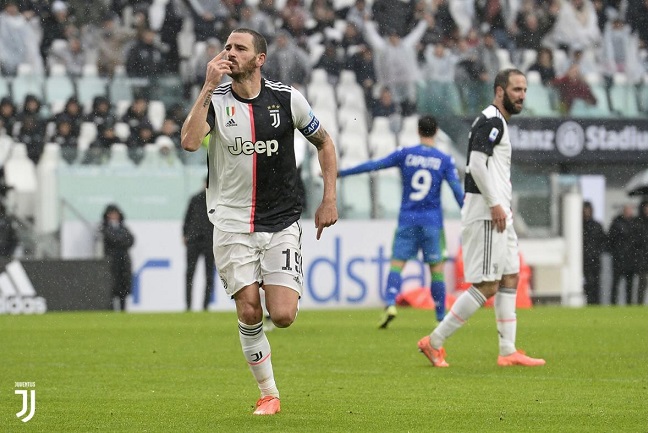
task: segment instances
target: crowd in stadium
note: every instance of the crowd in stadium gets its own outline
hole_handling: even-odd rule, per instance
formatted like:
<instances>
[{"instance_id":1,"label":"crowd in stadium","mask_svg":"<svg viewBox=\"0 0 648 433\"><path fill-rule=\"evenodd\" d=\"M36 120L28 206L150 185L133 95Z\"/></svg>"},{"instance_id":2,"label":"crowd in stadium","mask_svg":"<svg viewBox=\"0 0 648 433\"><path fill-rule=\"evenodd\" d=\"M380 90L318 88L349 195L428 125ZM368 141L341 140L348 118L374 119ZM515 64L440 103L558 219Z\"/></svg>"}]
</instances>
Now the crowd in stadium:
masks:
<instances>
[{"instance_id":1,"label":"crowd in stadium","mask_svg":"<svg viewBox=\"0 0 648 433\"><path fill-rule=\"evenodd\" d=\"M529 73L529 83L551 90L552 100L549 114L534 109L534 98L529 98L529 114L570 115L580 106L607 107L596 115L647 116L646 49L648 45L648 1L642 0L354 0L343 1L323 0L114 0L105 2L29 0L5 0L0 15L0 122L5 134L26 145L29 157L36 163L46 142L59 143L68 162L99 164L106 160L109 147L118 141L127 144L136 163L145 144L158 142L167 148L172 144L182 158L178 135L188 102L202 83L206 64L221 48L231 29L248 26L268 37L269 55L263 70L266 77L300 88L316 104L333 113L344 108L340 92L334 93L330 107L316 95L315 71L324 72L323 86L342 86L346 74L361 89L362 109L369 130L373 116L397 119L389 124L398 133L401 118L424 112L472 115L491 98L493 76L503 67L515 66ZM613 88L618 85L630 88L636 113L615 105ZM86 135L82 123L95 124ZM73 83L65 95L63 80ZM606 90L602 93L593 92L593 85Z\"/></svg>"}]
</instances>

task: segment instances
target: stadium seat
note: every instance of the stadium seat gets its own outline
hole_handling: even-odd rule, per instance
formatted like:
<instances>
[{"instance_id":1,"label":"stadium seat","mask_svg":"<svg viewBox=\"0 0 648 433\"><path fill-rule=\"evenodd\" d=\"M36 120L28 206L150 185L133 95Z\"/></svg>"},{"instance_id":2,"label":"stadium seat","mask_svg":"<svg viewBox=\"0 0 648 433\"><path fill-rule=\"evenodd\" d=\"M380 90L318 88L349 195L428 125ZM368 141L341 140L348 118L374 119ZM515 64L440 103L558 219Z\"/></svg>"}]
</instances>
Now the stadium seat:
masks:
<instances>
[{"instance_id":1,"label":"stadium seat","mask_svg":"<svg viewBox=\"0 0 648 433\"><path fill-rule=\"evenodd\" d=\"M333 86L327 83L314 82L307 86L307 97L312 106L332 110L337 109L337 103Z\"/></svg>"},{"instance_id":2,"label":"stadium seat","mask_svg":"<svg viewBox=\"0 0 648 433\"><path fill-rule=\"evenodd\" d=\"M336 88L336 92L337 100L341 107L347 107L359 109L367 112L367 107L365 99L365 95L363 90L360 86L356 84L357 85L350 85L344 86L338 85Z\"/></svg>"},{"instance_id":3,"label":"stadium seat","mask_svg":"<svg viewBox=\"0 0 648 433\"><path fill-rule=\"evenodd\" d=\"M130 132L130 127L127 123L123 122L119 122L115 123L115 134L122 142L126 142L126 141L130 135L131 131Z\"/></svg>"},{"instance_id":4,"label":"stadium seat","mask_svg":"<svg viewBox=\"0 0 648 433\"><path fill-rule=\"evenodd\" d=\"M338 86L345 87L354 85L359 86L357 82L356 75L354 71L349 69L343 69L340 73L339 79Z\"/></svg>"},{"instance_id":5,"label":"stadium seat","mask_svg":"<svg viewBox=\"0 0 648 433\"><path fill-rule=\"evenodd\" d=\"M402 196L402 183L400 170L394 167L376 172L375 182L376 186L376 193L377 207L376 205L377 218L390 219L396 218L399 214Z\"/></svg>"},{"instance_id":6,"label":"stadium seat","mask_svg":"<svg viewBox=\"0 0 648 433\"><path fill-rule=\"evenodd\" d=\"M132 102L133 101L120 100L115 102L113 102L115 109L115 114L117 118L117 119L121 119L124 114L126 113Z\"/></svg>"},{"instance_id":7,"label":"stadium seat","mask_svg":"<svg viewBox=\"0 0 648 433\"><path fill-rule=\"evenodd\" d=\"M156 100L149 101L147 116L155 131L159 131L161 128L165 118L166 112L165 104L162 101Z\"/></svg>"},{"instance_id":8,"label":"stadium seat","mask_svg":"<svg viewBox=\"0 0 648 433\"><path fill-rule=\"evenodd\" d=\"M414 146L420 144L420 138L418 134L408 130L402 130L397 136L397 140L398 146L403 147L409 147Z\"/></svg>"},{"instance_id":9,"label":"stadium seat","mask_svg":"<svg viewBox=\"0 0 648 433\"><path fill-rule=\"evenodd\" d=\"M339 145L340 153L343 158L350 158L355 160L364 161L369 159L369 155L367 145L367 134L361 130L348 130L342 132L339 137Z\"/></svg>"},{"instance_id":10,"label":"stadium seat","mask_svg":"<svg viewBox=\"0 0 648 433\"><path fill-rule=\"evenodd\" d=\"M510 53L508 49L502 48L497 48L496 50L496 54L500 64L500 69L504 69L511 68L515 67L512 62L511 60Z\"/></svg>"},{"instance_id":11,"label":"stadium seat","mask_svg":"<svg viewBox=\"0 0 648 433\"><path fill-rule=\"evenodd\" d=\"M340 194L342 202L341 213L344 218L355 219L367 219L371 217L372 209L372 204L370 186L370 175L366 173L349 176L340 179ZM348 161L347 165L341 165L343 169L348 166L354 165L360 161Z\"/></svg>"},{"instance_id":12,"label":"stadium seat","mask_svg":"<svg viewBox=\"0 0 648 433\"><path fill-rule=\"evenodd\" d=\"M83 122L80 126L79 136L79 140L83 140L88 143L93 143L96 139L98 134L97 125L92 122Z\"/></svg>"},{"instance_id":13,"label":"stadium seat","mask_svg":"<svg viewBox=\"0 0 648 433\"><path fill-rule=\"evenodd\" d=\"M66 101L71 97L75 95L75 89L74 84L68 76L62 75L51 75L45 79L44 92L44 101L46 104L50 104L61 101Z\"/></svg>"},{"instance_id":14,"label":"stadium seat","mask_svg":"<svg viewBox=\"0 0 648 433\"><path fill-rule=\"evenodd\" d=\"M26 145L23 143L14 143L12 151L4 165L4 176L6 184L12 188L7 195L7 207L13 211L12 213L18 218L25 219L33 217L35 212L35 196L37 188L36 166L32 160L28 158Z\"/></svg>"},{"instance_id":15,"label":"stadium seat","mask_svg":"<svg viewBox=\"0 0 648 433\"><path fill-rule=\"evenodd\" d=\"M108 88L108 92L109 98L114 104L118 101L133 101L133 89L132 82L127 77L121 76L114 76L110 82Z\"/></svg>"},{"instance_id":16,"label":"stadium seat","mask_svg":"<svg viewBox=\"0 0 648 433\"><path fill-rule=\"evenodd\" d=\"M55 135L56 131L56 123L52 121L50 121L46 123L45 134L45 139L48 140Z\"/></svg>"},{"instance_id":17,"label":"stadium seat","mask_svg":"<svg viewBox=\"0 0 648 433\"><path fill-rule=\"evenodd\" d=\"M444 116L450 114L461 115L463 110L462 107L461 96L457 87L454 82L449 82L427 81L424 85L420 86L417 92L417 105L420 113L425 114L430 114L436 116Z\"/></svg>"},{"instance_id":18,"label":"stadium seat","mask_svg":"<svg viewBox=\"0 0 648 433\"><path fill-rule=\"evenodd\" d=\"M77 96L80 103L86 110L86 112L91 112L92 103L97 96L107 96L107 80L102 77L89 75L77 78L76 82L77 86Z\"/></svg>"},{"instance_id":19,"label":"stadium seat","mask_svg":"<svg viewBox=\"0 0 648 433\"><path fill-rule=\"evenodd\" d=\"M129 156L128 148L126 144L120 143L116 143L111 146L110 150L110 154L107 166L111 168L132 168L136 165L133 161Z\"/></svg>"},{"instance_id":20,"label":"stadium seat","mask_svg":"<svg viewBox=\"0 0 648 433\"><path fill-rule=\"evenodd\" d=\"M159 165L159 146L153 143L149 143L144 146L143 157L138 167L145 168L157 168Z\"/></svg>"},{"instance_id":21,"label":"stadium seat","mask_svg":"<svg viewBox=\"0 0 648 433\"><path fill-rule=\"evenodd\" d=\"M31 94L35 96L42 101L43 99L43 93L44 79L41 75L17 75L12 82L12 96L15 103L22 106L26 95Z\"/></svg>"},{"instance_id":22,"label":"stadium seat","mask_svg":"<svg viewBox=\"0 0 648 433\"><path fill-rule=\"evenodd\" d=\"M640 115L636 90L634 86L630 84L614 83L610 90L610 101L611 105L610 109L623 117L639 117Z\"/></svg>"},{"instance_id":23,"label":"stadium seat","mask_svg":"<svg viewBox=\"0 0 648 433\"><path fill-rule=\"evenodd\" d=\"M14 144L13 140L9 134L1 134L0 137L0 166L4 166L3 165L10 155L13 148L13 144ZM12 131L7 132L10 133Z\"/></svg>"},{"instance_id":24,"label":"stadium seat","mask_svg":"<svg viewBox=\"0 0 648 433\"><path fill-rule=\"evenodd\" d=\"M323 44L319 43L313 43L309 44L309 59L310 65L316 65L321 57L325 50L325 46Z\"/></svg>"},{"instance_id":25,"label":"stadium seat","mask_svg":"<svg viewBox=\"0 0 648 433\"><path fill-rule=\"evenodd\" d=\"M161 28L165 18L166 6L169 0L153 0L152 4L148 7L148 16L150 28L155 31L159 32Z\"/></svg>"},{"instance_id":26,"label":"stadium seat","mask_svg":"<svg viewBox=\"0 0 648 433\"><path fill-rule=\"evenodd\" d=\"M392 132L389 119L385 117L375 117L368 138L370 152L373 159L381 158L394 151L397 147L397 140L396 135Z\"/></svg>"},{"instance_id":27,"label":"stadium seat","mask_svg":"<svg viewBox=\"0 0 648 433\"><path fill-rule=\"evenodd\" d=\"M550 89L542 84L536 84L528 83L526 101L523 111L519 114L522 116L553 117L558 116L558 112L554 110L552 106Z\"/></svg>"},{"instance_id":28,"label":"stadium seat","mask_svg":"<svg viewBox=\"0 0 648 433\"><path fill-rule=\"evenodd\" d=\"M96 63L87 63L83 65L82 72L82 76L84 77L88 77L97 76L98 74L98 68Z\"/></svg>"},{"instance_id":29,"label":"stadium seat","mask_svg":"<svg viewBox=\"0 0 648 433\"><path fill-rule=\"evenodd\" d=\"M523 71L528 73L528 68L536 61L537 57L537 50L533 49L524 49L522 56L521 64L519 69ZM528 74L527 77L528 80Z\"/></svg>"},{"instance_id":30,"label":"stadium seat","mask_svg":"<svg viewBox=\"0 0 648 433\"><path fill-rule=\"evenodd\" d=\"M367 116L366 109L347 106L337 109L338 123L342 131L349 130L354 130L366 133L367 131Z\"/></svg>"},{"instance_id":31,"label":"stadium seat","mask_svg":"<svg viewBox=\"0 0 648 433\"><path fill-rule=\"evenodd\" d=\"M0 98L5 98L3 97L11 96L11 94L8 80L3 76L0 76Z\"/></svg>"},{"instance_id":32,"label":"stadium seat","mask_svg":"<svg viewBox=\"0 0 648 433\"><path fill-rule=\"evenodd\" d=\"M418 118L417 114L412 116L408 116L403 118L402 127L400 131L396 137L398 140L398 145L402 147L414 146L420 143L421 141L418 134Z\"/></svg>"},{"instance_id":33,"label":"stadium seat","mask_svg":"<svg viewBox=\"0 0 648 433\"><path fill-rule=\"evenodd\" d=\"M403 118L402 123L401 133L414 134L418 135L418 125L419 115L411 115Z\"/></svg>"},{"instance_id":34,"label":"stadium seat","mask_svg":"<svg viewBox=\"0 0 648 433\"><path fill-rule=\"evenodd\" d=\"M327 110L323 109L317 109L314 107L313 109L315 113L321 124L324 128L329 134L333 140L333 142L337 144L339 133L339 128L337 119L334 111Z\"/></svg>"},{"instance_id":35,"label":"stadium seat","mask_svg":"<svg viewBox=\"0 0 648 433\"><path fill-rule=\"evenodd\" d=\"M308 85L316 84L329 85L330 87L330 83L328 81L328 76L327 72L323 69L319 68L316 68L311 71L311 74L310 79Z\"/></svg>"},{"instance_id":36,"label":"stadium seat","mask_svg":"<svg viewBox=\"0 0 648 433\"><path fill-rule=\"evenodd\" d=\"M541 76L539 72L535 70L530 71L526 72L527 83L529 84L538 85L542 84Z\"/></svg>"}]
</instances>

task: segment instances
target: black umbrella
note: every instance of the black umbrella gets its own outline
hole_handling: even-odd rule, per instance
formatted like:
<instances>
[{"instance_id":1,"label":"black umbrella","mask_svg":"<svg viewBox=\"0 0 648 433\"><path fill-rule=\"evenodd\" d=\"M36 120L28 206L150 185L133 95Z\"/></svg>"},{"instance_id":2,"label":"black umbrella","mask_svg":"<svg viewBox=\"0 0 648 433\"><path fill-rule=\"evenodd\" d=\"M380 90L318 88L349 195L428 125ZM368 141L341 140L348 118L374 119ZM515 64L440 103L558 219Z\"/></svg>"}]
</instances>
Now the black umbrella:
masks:
<instances>
[{"instance_id":1,"label":"black umbrella","mask_svg":"<svg viewBox=\"0 0 648 433\"><path fill-rule=\"evenodd\" d=\"M632 177L629 181L626 186L626 191L629 196L635 196L648 195L648 170L641 171L643 172L638 173Z\"/></svg>"}]
</instances>

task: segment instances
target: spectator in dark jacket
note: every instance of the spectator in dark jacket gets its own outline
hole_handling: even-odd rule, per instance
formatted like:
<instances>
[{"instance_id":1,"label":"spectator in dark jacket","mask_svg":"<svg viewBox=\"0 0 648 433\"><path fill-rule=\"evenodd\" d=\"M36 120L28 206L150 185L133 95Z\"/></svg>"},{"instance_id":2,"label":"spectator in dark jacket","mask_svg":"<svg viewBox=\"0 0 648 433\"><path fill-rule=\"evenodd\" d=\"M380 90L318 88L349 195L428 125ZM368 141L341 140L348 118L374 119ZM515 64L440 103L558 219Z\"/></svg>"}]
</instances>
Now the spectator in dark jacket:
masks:
<instances>
[{"instance_id":1,"label":"spectator in dark jacket","mask_svg":"<svg viewBox=\"0 0 648 433\"><path fill-rule=\"evenodd\" d=\"M638 269L639 275L638 302L640 305L646 303L646 293L648 286L648 200L644 198L639 207L639 214L638 218L642 229L641 232L641 249L639 265Z\"/></svg>"},{"instance_id":2,"label":"spectator in dark jacket","mask_svg":"<svg viewBox=\"0 0 648 433\"><path fill-rule=\"evenodd\" d=\"M59 144L61 150L61 154L64 160L65 160L69 163L73 163L76 160L78 153L77 143L79 138L73 134L73 126L71 120L67 117L60 117L56 123L56 130L50 141Z\"/></svg>"},{"instance_id":3,"label":"spectator in dark jacket","mask_svg":"<svg viewBox=\"0 0 648 433\"><path fill-rule=\"evenodd\" d=\"M106 96L96 96L93 101L92 107L92 111L84 117L83 121L94 123L99 128L103 127L106 124L114 125L116 119L113 113L110 101Z\"/></svg>"},{"instance_id":4,"label":"spectator in dark jacket","mask_svg":"<svg viewBox=\"0 0 648 433\"><path fill-rule=\"evenodd\" d=\"M83 160L83 164L100 165L108 161L111 147L114 144L120 141L116 135L113 123L106 123L98 128L98 138L92 143L90 145L86 152Z\"/></svg>"},{"instance_id":5,"label":"spectator in dark jacket","mask_svg":"<svg viewBox=\"0 0 648 433\"><path fill-rule=\"evenodd\" d=\"M28 157L36 164L37 164L43 151L45 143L45 124L41 119L34 115L28 115L23 117L20 129L14 138L18 142L23 143L26 145Z\"/></svg>"},{"instance_id":6,"label":"spectator in dark jacket","mask_svg":"<svg viewBox=\"0 0 648 433\"><path fill-rule=\"evenodd\" d=\"M552 50L546 47L543 47L538 50L536 62L535 62L529 67L529 71L537 71L539 74L543 85L549 85L556 77L555 67L554 63L553 54Z\"/></svg>"},{"instance_id":7,"label":"spectator in dark jacket","mask_svg":"<svg viewBox=\"0 0 648 433\"><path fill-rule=\"evenodd\" d=\"M116 204L109 204L104 211L101 232L103 234L104 254L110 266L111 274L113 278L113 286L112 293L113 299L118 297L120 310L125 311L127 296L131 293L132 287L132 268L129 250L134 245L134 236L124 224L124 214Z\"/></svg>"},{"instance_id":8,"label":"spectator in dark jacket","mask_svg":"<svg viewBox=\"0 0 648 433\"><path fill-rule=\"evenodd\" d=\"M193 284L193 279L198 259L202 256L205 263L205 269L206 287L203 305L203 309L207 310L214 288L214 279L215 265L213 253L213 226L208 217L206 202L206 191L203 189L191 198L190 202L185 215L183 226L183 240L186 247L186 259L187 263L186 274L186 307L187 311L191 311Z\"/></svg>"},{"instance_id":9,"label":"spectator in dark jacket","mask_svg":"<svg viewBox=\"0 0 648 433\"><path fill-rule=\"evenodd\" d=\"M72 129L72 135L76 136L78 137L80 130L80 126L83 121L83 114L81 105L76 97L71 97L67 100L63 111L54 115L51 120L58 124L64 119L70 122Z\"/></svg>"},{"instance_id":10,"label":"spectator in dark jacket","mask_svg":"<svg viewBox=\"0 0 648 433\"><path fill-rule=\"evenodd\" d=\"M327 73L328 78L331 84L336 84L339 78L340 73L344 65L339 55L338 57L337 47L333 41L327 41L325 44L325 50L315 66L315 68L319 68L324 69Z\"/></svg>"},{"instance_id":11,"label":"spectator in dark jacket","mask_svg":"<svg viewBox=\"0 0 648 433\"><path fill-rule=\"evenodd\" d=\"M12 257L15 250L18 244L18 238L16 230L14 226L13 218L7 214L5 206L0 202L0 257Z\"/></svg>"},{"instance_id":12,"label":"spectator in dark jacket","mask_svg":"<svg viewBox=\"0 0 648 433\"><path fill-rule=\"evenodd\" d=\"M164 54L158 46L156 42L156 33L149 29L143 29L140 33L138 41L132 47L128 53L125 66L129 76L142 79L142 82L134 86L134 91L143 93L149 97L151 93L154 85L153 81L165 70Z\"/></svg>"},{"instance_id":13,"label":"spectator in dark jacket","mask_svg":"<svg viewBox=\"0 0 648 433\"><path fill-rule=\"evenodd\" d=\"M3 97L0 101L0 129L4 128L6 134L11 136L13 133L13 128L17 118L16 107L11 98L7 96L8 97Z\"/></svg>"},{"instance_id":14,"label":"spectator in dark jacket","mask_svg":"<svg viewBox=\"0 0 648 433\"><path fill-rule=\"evenodd\" d=\"M622 213L615 218L612 222L608 232L608 239L609 247L613 260L613 278L611 290L611 304L619 303L617 296L619 286L622 280L625 282L626 296L626 305L632 304L632 289L634 277L638 271L639 254L642 248L641 238L640 240L641 227L638 220L634 215L634 209L632 205L626 204L623 208Z\"/></svg>"},{"instance_id":15,"label":"spectator in dark jacket","mask_svg":"<svg viewBox=\"0 0 648 433\"><path fill-rule=\"evenodd\" d=\"M601 224L597 221L593 219L593 210L591 202L584 202L583 207L583 259L584 291L588 304L600 304L600 285L601 263L601 256L606 247L607 240L607 236Z\"/></svg>"}]
</instances>

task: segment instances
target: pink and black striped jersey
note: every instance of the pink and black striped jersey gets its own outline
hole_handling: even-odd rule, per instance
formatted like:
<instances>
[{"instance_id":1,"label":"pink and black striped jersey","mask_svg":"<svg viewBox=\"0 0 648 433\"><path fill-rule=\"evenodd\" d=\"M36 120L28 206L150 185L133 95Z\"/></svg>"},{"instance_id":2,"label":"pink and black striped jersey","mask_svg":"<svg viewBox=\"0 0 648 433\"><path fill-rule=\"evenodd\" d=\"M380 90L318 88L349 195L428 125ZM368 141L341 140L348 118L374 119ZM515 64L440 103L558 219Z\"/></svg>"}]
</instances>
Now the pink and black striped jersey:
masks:
<instances>
[{"instance_id":1,"label":"pink and black striped jersey","mask_svg":"<svg viewBox=\"0 0 648 433\"><path fill-rule=\"evenodd\" d=\"M224 84L216 88L213 93L207 119L211 128L208 149L208 170L207 206L210 220L219 229L226 232L244 233L251 232L277 232L289 226L300 218L302 210L302 197L297 183L299 174L296 167L294 147L294 131L298 128L306 138L316 132L320 125L309 104L301 93L293 87L277 82L262 79L260 95L252 99L243 99L232 91L231 83Z\"/></svg>"}]
</instances>

